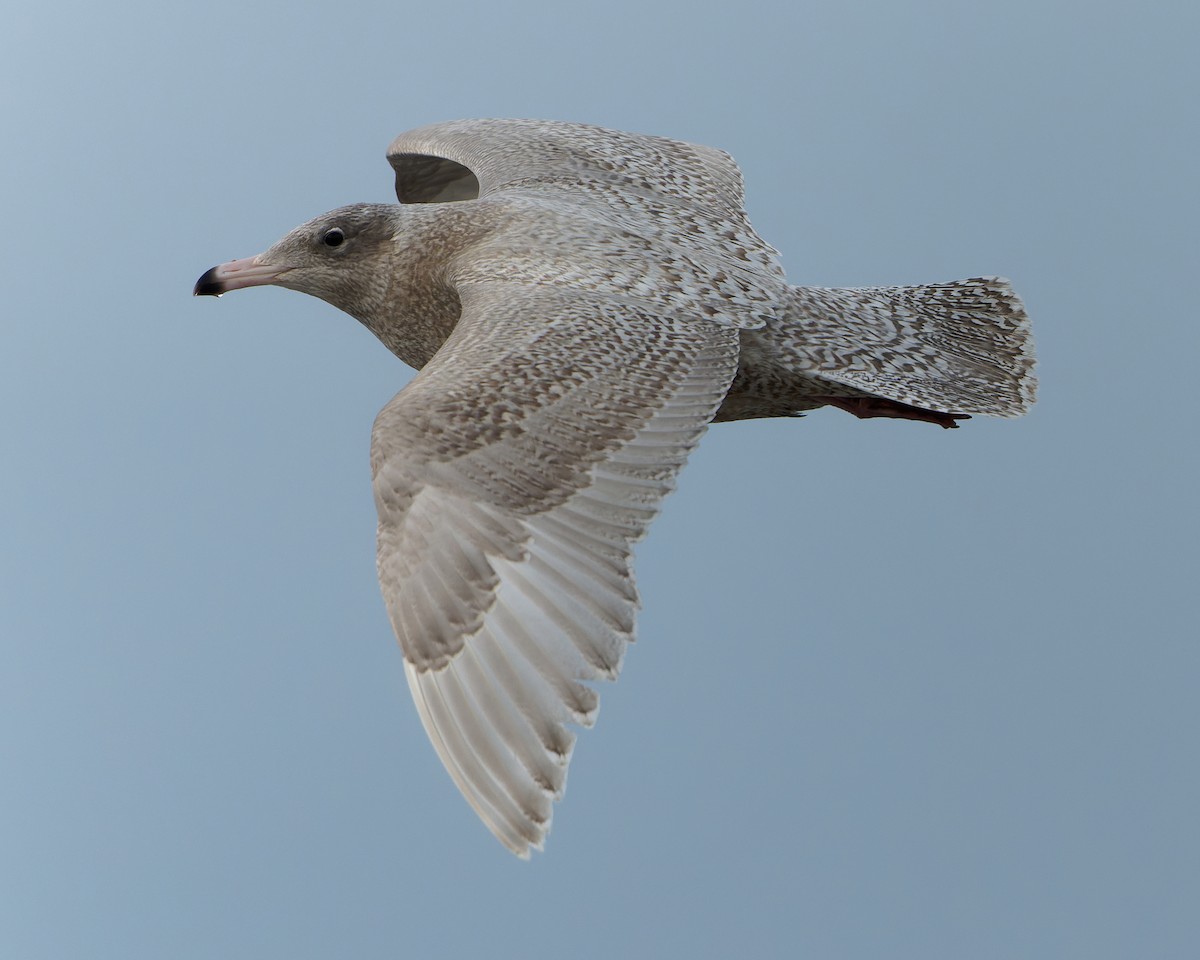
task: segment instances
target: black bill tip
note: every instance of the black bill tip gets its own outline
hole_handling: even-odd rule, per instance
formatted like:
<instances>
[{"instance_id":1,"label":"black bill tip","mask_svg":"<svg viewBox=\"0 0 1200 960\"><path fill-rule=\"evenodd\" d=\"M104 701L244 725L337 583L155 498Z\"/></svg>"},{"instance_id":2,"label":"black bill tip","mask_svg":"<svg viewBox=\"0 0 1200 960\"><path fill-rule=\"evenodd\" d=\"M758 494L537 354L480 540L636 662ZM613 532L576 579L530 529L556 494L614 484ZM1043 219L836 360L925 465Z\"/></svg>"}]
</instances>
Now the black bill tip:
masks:
<instances>
[{"instance_id":1,"label":"black bill tip","mask_svg":"<svg viewBox=\"0 0 1200 960\"><path fill-rule=\"evenodd\" d=\"M193 292L193 296L219 296L226 291L223 283L217 276L218 267L213 267L204 273L196 283Z\"/></svg>"}]
</instances>

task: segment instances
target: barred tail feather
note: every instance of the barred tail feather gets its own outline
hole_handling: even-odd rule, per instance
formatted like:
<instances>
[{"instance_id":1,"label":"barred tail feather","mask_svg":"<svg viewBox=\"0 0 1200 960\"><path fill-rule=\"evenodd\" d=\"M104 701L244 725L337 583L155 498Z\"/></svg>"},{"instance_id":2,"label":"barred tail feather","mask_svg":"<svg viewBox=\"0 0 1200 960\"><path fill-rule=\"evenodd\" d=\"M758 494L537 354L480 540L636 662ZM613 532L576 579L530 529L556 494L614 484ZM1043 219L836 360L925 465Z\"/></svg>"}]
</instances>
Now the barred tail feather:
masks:
<instances>
[{"instance_id":1,"label":"barred tail feather","mask_svg":"<svg viewBox=\"0 0 1200 960\"><path fill-rule=\"evenodd\" d=\"M867 288L792 287L781 324L765 335L773 340L793 372L917 407L949 412L1014 417L1025 413L1035 400L1034 352L1029 320L1022 302L1005 278L985 277L929 285Z\"/></svg>"}]
</instances>

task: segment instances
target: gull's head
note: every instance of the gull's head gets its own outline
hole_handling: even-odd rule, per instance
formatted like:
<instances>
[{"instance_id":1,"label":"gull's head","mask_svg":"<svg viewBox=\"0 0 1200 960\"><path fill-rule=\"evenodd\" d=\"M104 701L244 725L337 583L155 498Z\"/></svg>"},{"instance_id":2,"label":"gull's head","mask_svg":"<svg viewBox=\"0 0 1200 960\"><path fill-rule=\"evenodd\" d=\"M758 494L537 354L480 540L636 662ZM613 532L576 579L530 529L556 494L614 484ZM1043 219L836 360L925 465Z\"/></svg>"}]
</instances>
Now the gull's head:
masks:
<instances>
[{"instance_id":1,"label":"gull's head","mask_svg":"<svg viewBox=\"0 0 1200 960\"><path fill-rule=\"evenodd\" d=\"M221 264L205 272L195 285L194 295L219 295L240 288L264 285L281 286L317 297L352 315L362 317L386 292L389 276L384 262L395 249L397 205L355 204L326 213L293 230L261 254Z\"/></svg>"}]
</instances>

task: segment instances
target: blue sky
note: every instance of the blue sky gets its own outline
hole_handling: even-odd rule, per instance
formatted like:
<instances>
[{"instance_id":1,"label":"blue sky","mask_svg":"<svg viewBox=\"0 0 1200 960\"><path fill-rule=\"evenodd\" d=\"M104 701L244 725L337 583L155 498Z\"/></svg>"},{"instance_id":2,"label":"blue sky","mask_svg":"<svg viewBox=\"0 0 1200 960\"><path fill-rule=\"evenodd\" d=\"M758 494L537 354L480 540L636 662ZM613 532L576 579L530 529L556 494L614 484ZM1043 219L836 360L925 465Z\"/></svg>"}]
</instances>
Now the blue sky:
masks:
<instances>
[{"instance_id":1,"label":"blue sky","mask_svg":"<svg viewBox=\"0 0 1200 960\"><path fill-rule=\"evenodd\" d=\"M1196 434L1192 416L1197 330L1195 6L1065 3L547 4L238 5L218 1L193 10L128 3L14 9L0 38L3 330L0 376L0 953L16 958L797 956L950 958L1188 956L1200 935L1200 773L1197 769ZM352 320L317 301L275 289L193 300L190 286L209 265L257 252L299 222L342 203L392 199L385 145L408 127L463 116L531 116L584 121L720 145L743 165L751 218L798 282L857 286L1007 274L1034 316L1042 387L1037 409L1022 421L973 420L958 432L824 411L800 420L726 424L709 432L639 554L640 638L578 750L546 853L521 864L487 835L439 765L413 710L376 584L367 446L373 415L412 375Z\"/></svg>"}]
</instances>

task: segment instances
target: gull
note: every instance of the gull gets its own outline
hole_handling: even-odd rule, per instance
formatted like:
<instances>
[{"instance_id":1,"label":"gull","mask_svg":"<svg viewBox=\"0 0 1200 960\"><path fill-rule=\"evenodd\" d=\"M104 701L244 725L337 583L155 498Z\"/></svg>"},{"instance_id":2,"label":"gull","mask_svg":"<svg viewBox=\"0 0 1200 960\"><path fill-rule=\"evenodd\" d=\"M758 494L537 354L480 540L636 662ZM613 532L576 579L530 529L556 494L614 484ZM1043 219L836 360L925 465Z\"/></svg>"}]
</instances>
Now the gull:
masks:
<instances>
[{"instance_id":1,"label":"gull","mask_svg":"<svg viewBox=\"0 0 1200 960\"><path fill-rule=\"evenodd\" d=\"M741 173L728 153L709 147L575 123L495 119L445 122L402 133L388 148L399 204L355 204L321 215L287 234L263 253L213 267L194 286L199 296L270 284L316 296L357 319L417 374L379 413L372 432L370 461L378 516L377 565L382 592L420 720L448 773L483 822L508 849L524 858L544 843L575 744L575 728L593 726L599 703L594 681L615 679L634 634L638 599L630 557L710 422L797 415L829 405L863 418L910 419L952 428L969 415L1019 416L1035 401L1034 353L1026 311L1007 281L996 276L916 286L828 288L788 284L776 251L759 237L746 218Z\"/></svg>"}]
</instances>

